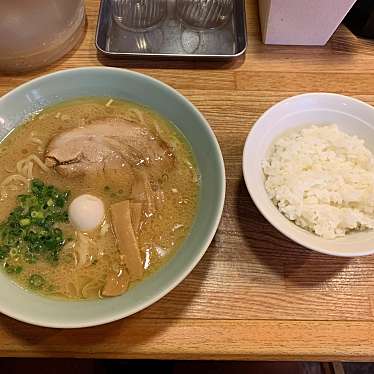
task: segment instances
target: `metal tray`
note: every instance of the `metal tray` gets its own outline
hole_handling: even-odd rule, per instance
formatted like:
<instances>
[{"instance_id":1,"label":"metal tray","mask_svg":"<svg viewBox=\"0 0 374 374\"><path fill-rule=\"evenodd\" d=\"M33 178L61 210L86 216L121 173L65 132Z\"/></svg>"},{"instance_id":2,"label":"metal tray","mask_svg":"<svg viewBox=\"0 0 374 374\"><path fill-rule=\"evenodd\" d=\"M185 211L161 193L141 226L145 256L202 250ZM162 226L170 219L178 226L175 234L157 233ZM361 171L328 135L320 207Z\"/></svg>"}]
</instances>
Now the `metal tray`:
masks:
<instances>
[{"instance_id":1,"label":"metal tray","mask_svg":"<svg viewBox=\"0 0 374 374\"><path fill-rule=\"evenodd\" d=\"M233 13L229 21L222 27L218 29L198 31L188 28L176 17L175 6L176 0L168 0L168 11L165 20L155 29L143 32L135 32L127 30L120 26L113 20L111 2L110 0L101 0L96 36L96 46L98 50L106 55L114 57L157 58L200 59L208 59L221 60L232 59L241 55L245 52L247 45L245 6L245 0L234 0L234 6Z\"/></svg>"}]
</instances>

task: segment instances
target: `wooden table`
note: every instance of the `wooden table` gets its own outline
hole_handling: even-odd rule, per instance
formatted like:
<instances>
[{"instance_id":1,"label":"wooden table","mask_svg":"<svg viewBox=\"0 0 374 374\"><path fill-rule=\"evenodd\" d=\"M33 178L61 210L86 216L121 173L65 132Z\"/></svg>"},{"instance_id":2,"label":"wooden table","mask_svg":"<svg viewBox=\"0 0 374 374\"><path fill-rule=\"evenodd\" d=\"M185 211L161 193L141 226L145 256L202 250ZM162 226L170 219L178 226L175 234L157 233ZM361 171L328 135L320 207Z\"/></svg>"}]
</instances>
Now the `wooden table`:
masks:
<instances>
[{"instance_id":1,"label":"wooden table","mask_svg":"<svg viewBox=\"0 0 374 374\"><path fill-rule=\"evenodd\" d=\"M87 0L88 25L84 41L64 59L48 69L25 75L0 77L0 95L30 79L49 72L78 66L111 65L132 68L157 78L176 88L196 105L209 121L219 140L226 164L227 180L227 197L221 225L212 244L201 262L182 284L156 304L132 317L104 326L79 330L57 330L34 327L13 320L4 316L0 316L0 356L52 356L124 358L212 359L337 360L374 360L374 256L351 259L328 257L302 248L281 235L265 220L254 206L248 194L242 178L241 158L244 141L249 130L261 113L276 102L289 96L310 91L328 91L351 95L374 105L374 43L357 39L342 26L326 47L294 47L266 46L261 43L257 15L256 0L247 0L249 47L244 61L221 65L175 62L132 62L124 60L111 60L97 55L94 44L94 37L99 0Z\"/></svg>"}]
</instances>

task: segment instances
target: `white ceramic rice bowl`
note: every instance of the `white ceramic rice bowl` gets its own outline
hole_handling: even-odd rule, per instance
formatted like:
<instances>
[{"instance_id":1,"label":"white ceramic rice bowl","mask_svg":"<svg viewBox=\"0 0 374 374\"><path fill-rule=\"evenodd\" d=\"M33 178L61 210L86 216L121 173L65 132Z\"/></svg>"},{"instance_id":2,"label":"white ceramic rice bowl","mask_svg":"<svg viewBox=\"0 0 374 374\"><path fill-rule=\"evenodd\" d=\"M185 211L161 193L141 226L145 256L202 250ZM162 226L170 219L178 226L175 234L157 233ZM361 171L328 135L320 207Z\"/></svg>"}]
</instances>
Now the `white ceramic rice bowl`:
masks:
<instances>
[{"instance_id":1,"label":"white ceramic rice bowl","mask_svg":"<svg viewBox=\"0 0 374 374\"><path fill-rule=\"evenodd\" d=\"M374 253L374 230L349 234L344 237L335 239L325 239L299 227L282 215L270 199L265 189L264 183L265 179L262 168L262 162L266 157L270 147L277 138L287 131L294 129L312 125L319 125L336 124L340 130L352 135L356 135L365 141L365 146L374 154L374 107L356 99L341 95L328 93L311 93L291 97L276 104L268 110L259 118L247 137L243 154L243 174L249 192L256 206L268 221L283 234L304 247L329 255L348 257L369 255Z\"/></svg>"}]
</instances>

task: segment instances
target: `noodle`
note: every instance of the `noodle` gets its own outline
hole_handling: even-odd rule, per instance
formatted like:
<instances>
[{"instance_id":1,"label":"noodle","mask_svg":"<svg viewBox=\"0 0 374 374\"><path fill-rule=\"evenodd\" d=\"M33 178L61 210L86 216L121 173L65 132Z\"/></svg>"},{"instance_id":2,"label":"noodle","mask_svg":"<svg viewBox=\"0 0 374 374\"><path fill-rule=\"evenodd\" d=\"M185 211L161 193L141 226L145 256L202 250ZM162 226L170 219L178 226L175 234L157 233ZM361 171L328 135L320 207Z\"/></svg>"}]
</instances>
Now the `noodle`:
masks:
<instances>
[{"instance_id":1,"label":"noodle","mask_svg":"<svg viewBox=\"0 0 374 374\"><path fill-rule=\"evenodd\" d=\"M38 165L44 172L48 172L49 170L47 166L36 156L36 155L32 154L27 157L18 161L16 164L16 168L17 174L14 174L7 177L0 183L0 200L4 200L8 195L5 187L7 187L11 190L16 190L15 186L7 186L12 183L19 182L23 184L29 188L29 183L33 178L33 171L34 163Z\"/></svg>"},{"instance_id":2,"label":"noodle","mask_svg":"<svg viewBox=\"0 0 374 374\"><path fill-rule=\"evenodd\" d=\"M74 248L76 244L76 242L74 241L70 241L72 242L67 242L69 243L65 244L64 249L67 250L74 249Z\"/></svg>"},{"instance_id":3,"label":"noodle","mask_svg":"<svg viewBox=\"0 0 374 374\"><path fill-rule=\"evenodd\" d=\"M97 280L89 276L85 275L74 275L67 283L65 290L65 292L63 291L64 296L71 298L91 298L98 297L100 289L103 286L104 280Z\"/></svg>"},{"instance_id":4,"label":"noodle","mask_svg":"<svg viewBox=\"0 0 374 374\"><path fill-rule=\"evenodd\" d=\"M78 289L76 283L71 280L72 281L68 281L66 285L66 289L64 293L63 291L64 296L66 296L70 298L78 298L80 297Z\"/></svg>"},{"instance_id":5,"label":"noodle","mask_svg":"<svg viewBox=\"0 0 374 374\"><path fill-rule=\"evenodd\" d=\"M40 145L44 143L43 142L41 139L33 137L32 139L31 137L31 141L32 143Z\"/></svg>"},{"instance_id":6,"label":"noodle","mask_svg":"<svg viewBox=\"0 0 374 374\"><path fill-rule=\"evenodd\" d=\"M83 297L87 299L90 298L94 298L99 297L100 291L104 283L97 280L90 280L86 285L82 287L81 293Z\"/></svg>"},{"instance_id":7,"label":"noodle","mask_svg":"<svg viewBox=\"0 0 374 374\"><path fill-rule=\"evenodd\" d=\"M110 107L110 106L114 101L115 100L111 99L105 104L106 107Z\"/></svg>"},{"instance_id":8,"label":"noodle","mask_svg":"<svg viewBox=\"0 0 374 374\"><path fill-rule=\"evenodd\" d=\"M29 180L32 179L33 174L32 173L33 169L33 165L34 165L31 161L28 165L27 176Z\"/></svg>"},{"instance_id":9,"label":"noodle","mask_svg":"<svg viewBox=\"0 0 374 374\"><path fill-rule=\"evenodd\" d=\"M32 161L33 161L45 172L49 172L49 168L41 161L39 157L34 154L33 154L29 156L29 160Z\"/></svg>"},{"instance_id":10,"label":"noodle","mask_svg":"<svg viewBox=\"0 0 374 374\"><path fill-rule=\"evenodd\" d=\"M23 163L25 161L21 160L17 162L16 166L16 170L19 174L23 174L23 167L22 169Z\"/></svg>"},{"instance_id":11,"label":"noodle","mask_svg":"<svg viewBox=\"0 0 374 374\"><path fill-rule=\"evenodd\" d=\"M39 157L34 154L32 154L27 157L17 162L16 167L17 172L22 175L26 177L28 176L29 164L33 162L39 166L44 172L48 172L49 168L41 161ZM32 174L31 176L30 180L32 178Z\"/></svg>"},{"instance_id":12,"label":"noodle","mask_svg":"<svg viewBox=\"0 0 374 374\"><path fill-rule=\"evenodd\" d=\"M0 185L0 200L3 201L8 195L6 188L10 183L19 182L27 186L28 186L29 182L24 176L18 174L14 174L14 175L9 176L2 181ZM8 188L12 189L10 190L16 190L15 186L12 186Z\"/></svg>"},{"instance_id":13,"label":"noodle","mask_svg":"<svg viewBox=\"0 0 374 374\"><path fill-rule=\"evenodd\" d=\"M187 160L184 160L185 163L188 167L191 172L192 176L192 180L194 183L198 183L200 179L200 178L192 164Z\"/></svg>"},{"instance_id":14,"label":"noodle","mask_svg":"<svg viewBox=\"0 0 374 374\"><path fill-rule=\"evenodd\" d=\"M94 260L94 256L97 256L97 246L95 242L90 238L86 235L78 231L77 237L74 248L74 253L75 263L77 267L86 267L92 264L93 260Z\"/></svg>"},{"instance_id":15,"label":"noodle","mask_svg":"<svg viewBox=\"0 0 374 374\"><path fill-rule=\"evenodd\" d=\"M100 236L104 236L108 233L110 225L109 227L109 225L105 220L101 227L100 232Z\"/></svg>"},{"instance_id":16,"label":"noodle","mask_svg":"<svg viewBox=\"0 0 374 374\"><path fill-rule=\"evenodd\" d=\"M8 167L4 167L4 170L8 173L10 173L15 174L16 172L16 170L14 169L12 169Z\"/></svg>"},{"instance_id":17,"label":"noodle","mask_svg":"<svg viewBox=\"0 0 374 374\"><path fill-rule=\"evenodd\" d=\"M18 174L14 174L7 177L2 181L0 185L1 189L0 195L2 200L7 196L7 192L5 191L5 187L12 183L16 182L20 182L28 187L29 186L29 182L33 177L33 169L34 163L38 165L43 171L47 172L49 171L48 167L35 155L33 154L23 159L22 159L16 163L16 170ZM14 188L10 187L11 190L15 190Z\"/></svg>"},{"instance_id":18,"label":"noodle","mask_svg":"<svg viewBox=\"0 0 374 374\"><path fill-rule=\"evenodd\" d=\"M3 186L5 186L12 182L20 182L24 184L28 184L28 179L23 176L18 174L14 174L14 175L9 176L2 181L0 185Z\"/></svg>"}]
</instances>

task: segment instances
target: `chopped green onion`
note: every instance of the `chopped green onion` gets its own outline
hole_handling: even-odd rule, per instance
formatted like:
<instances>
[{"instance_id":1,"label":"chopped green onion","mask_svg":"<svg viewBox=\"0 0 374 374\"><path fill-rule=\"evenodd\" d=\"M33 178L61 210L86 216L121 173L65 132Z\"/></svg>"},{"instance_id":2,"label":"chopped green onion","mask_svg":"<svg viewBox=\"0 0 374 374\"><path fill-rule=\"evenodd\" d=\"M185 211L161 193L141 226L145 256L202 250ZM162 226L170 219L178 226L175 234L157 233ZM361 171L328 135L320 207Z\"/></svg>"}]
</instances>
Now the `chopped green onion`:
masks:
<instances>
[{"instance_id":1,"label":"chopped green onion","mask_svg":"<svg viewBox=\"0 0 374 374\"><path fill-rule=\"evenodd\" d=\"M27 226L31 224L31 220L28 218L24 218L19 221L19 222L21 226Z\"/></svg>"},{"instance_id":2,"label":"chopped green onion","mask_svg":"<svg viewBox=\"0 0 374 374\"><path fill-rule=\"evenodd\" d=\"M11 250L10 248L9 255L12 257L14 257L18 255L18 250L16 248L12 248Z\"/></svg>"},{"instance_id":3,"label":"chopped green onion","mask_svg":"<svg viewBox=\"0 0 374 374\"><path fill-rule=\"evenodd\" d=\"M9 253L9 248L5 246L1 246L0 249L0 260L2 260L6 258Z\"/></svg>"},{"instance_id":4,"label":"chopped green onion","mask_svg":"<svg viewBox=\"0 0 374 374\"><path fill-rule=\"evenodd\" d=\"M10 265L10 264L6 262L4 265L5 271L9 274L20 274L22 272L23 268L20 266L16 266Z\"/></svg>"},{"instance_id":5,"label":"chopped green onion","mask_svg":"<svg viewBox=\"0 0 374 374\"><path fill-rule=\"evenodd\" d=\"M30 287L36 289L40 289L45 283L45 279L41 276L38 274L34 274L30 276L28 281Z\"/></svg>"},{"instance_id":6,"label":"chopped green onion","mask_svg":"<svg viewBox=\"0 0 374 374\"><path fill-rule=\"evenodd\" d=\"M36 262L37 260L37 259L36 255L29 253L25 255L25 261L30 264L32 264Z\"/></svg>"},{"instance_id":7,"label":"chopped green onion","mask_svg":"<svg viewBox=\"0 0 374 374\"><path fill-rule=\"evenodd\" d=\"M31 217L34 218L39 219L43 219L44 217L44 216L43 212L39 211L32 211L31 213Z\"/></svg>"},{"instance_id":8,"label":"chopped green onion","mask_svg":"<svg viewBox=\"0 0 374 374\"><path fill-rule=\"evenodd\" d=\"M10 274L11 273L13 272L13 267L8 264L10 263L5 262L4 265L5 271Z\"/></svg>"},{"instance_id":9,"label":"chopped green onion","mask_svg":"<svg viewBox=\"0 0 374 374\"><path fill-rule=\"evenodd\" d=\"M54 226L59 223L68 222L68 213L65 207L70 194L69 191L60 191L53 186L44 184L41 180L33 179L30 186L31 192L28 194L22 194L17 197L18 206L10 213L7 219L0 224L0 260L6 260L9 255L13 257L20 255L27 263L34 263L41 257L53 262L58 262L59 253L65 243L63 232Z\"/></svg>"}]
</instances>

